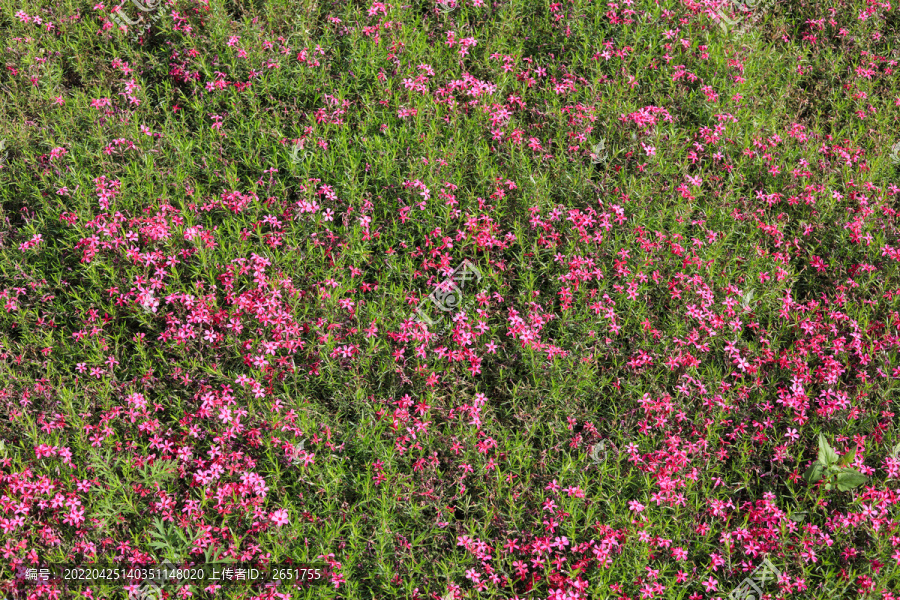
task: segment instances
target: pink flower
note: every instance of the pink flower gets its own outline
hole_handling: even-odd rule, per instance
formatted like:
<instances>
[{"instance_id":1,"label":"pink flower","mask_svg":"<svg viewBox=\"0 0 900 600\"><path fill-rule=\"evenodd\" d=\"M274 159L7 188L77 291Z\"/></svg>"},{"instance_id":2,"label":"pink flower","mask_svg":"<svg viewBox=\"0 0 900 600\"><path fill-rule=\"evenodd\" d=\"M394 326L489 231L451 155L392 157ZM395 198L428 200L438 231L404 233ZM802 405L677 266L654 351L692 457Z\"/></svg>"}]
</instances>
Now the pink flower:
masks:
<instances>
[{"instance_id":1,"label":"pink flower","mask_svg":"<svg viewBox=\"0 0 900 600\"><path fill-rule=\"evenodd\" d=\"M287 511L283 509L278 510L273 512L270 516L270 520L277 526L281 526L285 525L289 523L289 519Z\"/></svg>"},{"instance_id":2,"label":"pink flower","mask_svg":"<svg viewBox=\"0 0 900 600\"><path fill-rule=\"evenodd\" d=\"M67 149L63 147L56 147L51 150L50 155L50 160L52 161L57 159L63 156L68 153Z\"/></svg>"}]
</instances>

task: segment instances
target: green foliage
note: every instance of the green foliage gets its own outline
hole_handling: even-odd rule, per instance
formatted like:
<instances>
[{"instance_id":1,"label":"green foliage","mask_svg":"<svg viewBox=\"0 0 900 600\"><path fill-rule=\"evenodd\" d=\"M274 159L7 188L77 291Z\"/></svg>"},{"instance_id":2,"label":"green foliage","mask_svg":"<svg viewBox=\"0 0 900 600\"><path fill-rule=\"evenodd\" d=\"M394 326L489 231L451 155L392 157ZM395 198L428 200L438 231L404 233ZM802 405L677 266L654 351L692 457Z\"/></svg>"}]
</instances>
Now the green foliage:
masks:
<instances>
[{"instance_id":1,"label":"green foliage","mask_svg":"<svg viewBox=\"0 0 900 600\"><path fill-rule=\"evenodd\" d=\"M824 479L825 483L824 488L830 491L834 486L840 491L848 491L866 482L868 478L858 471L849 467L856 457L856 448L840 457L835 452L824 435L820 433L818 439L818 457L808 469L804 475L805 480L810 484L819 482Z\"/></svg>"},{"instance_id":2,"label":"green foliage","mask_svg":"<svg viewBox=\"0 0 900 600\"><path fill-rule=\"evenodd\" d=\"M169 560L211 561L236 555L310 561L330 553L343 563L344 584L308 590L307 598L425 598L459 585L467 598L547 597L562 576L581 568L589 598L605 598L614 584L638 598L649 568L665 583L689 572L688 580L665 592L675 599L705 593L701 581L716 577L723 598L758 554L730 535L773 505L785 515L760 542L813 597L845 598L845 586L869 575L887 587L899 580L889 530L870 517L847 529L828 529L868 500L867 494L816 494L869 487L887 496L898 491L885 466L900 455L893 399L899 272L887 246L897 247L898 104L896 12L855 0L833 7L795 0L743 21L737 38L692 3L523 1L376 3L277 0L173 1L140 39L103 26L109 6L39 0L5 6L0 38L7 55L0 83L0 501L9 563L30 560L29 551L59 562L90 546L111 554L119 544ZM424 332L406 322L445 271L465 258L476 264L486 278L466 294L465 316ZM485 541L508 588L476 591L466 572L481 562L457 543L463 534ZM855 450L839 456L821 434L812 466L796 443L821 431L840 440L865 436L868 478L853 469ZM834 543L801 557L805 531L787 520L827 529ZM537 566L529 544L544 536L570 539ZM803 410L777 403L796 377L803 381ZM686 547L687 563L654 546L657 539ZM616 549L604 566L590 553L614 538ZM238 209L218 203L233 192L256 198ZM100 178L121 186L101 207ZM262 280L250 266L254 255L271 260ZM486 395L477 427L469 411L477 394ZM122 399L135 390L145 395L144 409ZM470 76L486 88L458 89ZM515 560L527 562L527 576L515 575ZM460 38L478 40L462 57ZM227 386L230 399L206 399ZM713 552L727 564L706 567ZM823 392L847 395L833 405Z\"/></svg>"}]
</instances>

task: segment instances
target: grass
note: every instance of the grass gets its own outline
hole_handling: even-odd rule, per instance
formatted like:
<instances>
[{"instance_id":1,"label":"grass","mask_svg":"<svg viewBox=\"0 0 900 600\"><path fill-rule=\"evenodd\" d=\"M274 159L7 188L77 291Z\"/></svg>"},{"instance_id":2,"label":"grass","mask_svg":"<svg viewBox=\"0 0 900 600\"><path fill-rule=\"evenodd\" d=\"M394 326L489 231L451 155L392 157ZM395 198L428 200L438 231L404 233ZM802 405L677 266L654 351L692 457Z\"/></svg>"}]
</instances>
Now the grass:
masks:
<instances>
[{"instance_id":1,"label":"grass","mask_svg":"<svg viewBox=\"0 0 900 600\"><path fill-rule=\"evenodd\" d=\"M7 597L50 598L64 587L109 599L129 596L124 582L27 582L20 569L115 562L123 568L229 560L271 569L295 563L323 569L318 585L301 588L166 583L168 597L276 598L725 599L767 559L783 576L759 584L771 598L898 598L897 499L900 292L898 30L896 8L872 2L781 2L720 28L716 11L691 2L388 4L168 0L157 13L127 1L120 9L130 20L158 15L148 31L116 29L109 6L64 0L0 6L5 64L0 79L0 496L0 586ZM804 476L820 455L820 435L860 478L847 490ZM481 274L437 307L441 283L467 259ZM436 323L415 321L417 307Z\"/></svg>"}]
</instances>

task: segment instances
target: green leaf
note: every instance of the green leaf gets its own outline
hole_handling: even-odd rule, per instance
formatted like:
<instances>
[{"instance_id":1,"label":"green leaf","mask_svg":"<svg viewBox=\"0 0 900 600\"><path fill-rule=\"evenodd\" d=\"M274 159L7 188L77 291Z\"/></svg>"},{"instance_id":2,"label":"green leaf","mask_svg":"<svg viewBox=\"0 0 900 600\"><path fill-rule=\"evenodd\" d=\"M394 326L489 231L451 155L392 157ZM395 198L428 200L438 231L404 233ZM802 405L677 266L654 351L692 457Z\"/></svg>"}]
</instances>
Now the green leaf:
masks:
<instances>
[{"instance_id":1,"label":"green leaf","mask_svg":"<svg viewBox=\"0 0 900 600\"><path fill-rule=\"evenodd\" d=\"M867 479L867 477L861 473L855 470L845 470L838 474L837 479L837 488L842 491L847 491L864 483Z\"/></svg>"},{"instance_id":2,"label":"green leaf","mask_svg":"<svg viewBox=\"0 0 900 600\"><path fill-rule=\"evenodd\" d=\"M211 545L204 551L204 561L206 564L221 563L232 563L237 561L234 558L221 556L224 554L224 550Z\"/></svg>"},{"instance_id":3,"label":"green leaf","mask_svg":"<svg viewBox=\"0 0 900 600\"><path fill-rule=\"evenodd\" d=\"M828 466L835 464L838 460L838 456L828 442L823 434L819 434L819 446L818 459L821 464Z\"/></svg>"},{"instance_id":4,"label":"green leaf","mask_svg":"<svg viewBox=\"0 0 900 600\"><path fill-rule=\"evenodd\" d=\"M804 479L811 484L817 482L821 480L824 469L823 465L817 460L809 468L804 475Z\"/></svg>"},{"instance_id":5,"label":"green leaf","mask_svg":"<svg viewBox=\"0 0 900 600\"><path fill-rule=\"evenodd\" d=\"M154 524L157 530L158 531L151 531L150 534L155 537L161 540L166 542L168 541L168 537L166 528L163 522L159 519L154 519Z\"/></svg>"},{"instance_id":6,"label":"green leaf","mask_svg":"<svg viewBox=\"0 0 900 600\"><path fill-rule=\"evenodd\" d=\"M841 457L838 463L839 466L844 467L850 464L854 460L856 456L857 450L854 448L853 450L847 453Z\"/></svg>"}]
</instances>

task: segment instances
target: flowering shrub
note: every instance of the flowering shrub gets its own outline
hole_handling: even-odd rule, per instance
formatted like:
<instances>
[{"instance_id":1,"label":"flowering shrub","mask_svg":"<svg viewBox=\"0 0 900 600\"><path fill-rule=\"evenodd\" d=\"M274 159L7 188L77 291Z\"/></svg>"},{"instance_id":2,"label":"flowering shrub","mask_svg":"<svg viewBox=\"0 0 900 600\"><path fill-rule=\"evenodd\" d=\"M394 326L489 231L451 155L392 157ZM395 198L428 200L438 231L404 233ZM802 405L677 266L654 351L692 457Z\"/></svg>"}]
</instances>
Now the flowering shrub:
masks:
<instances>
[{"instance_id":1,"label":"flowering shrub","mask_svg":"<svg viewBox=\"0 0 900 600\"><path fill-rule=\"evenodd\" d=\"M722 3L431 1L414 5L338 2L312 10L303 3L215 3L173 0L137 33L111 21L113 7L43 3L7 11L0 179L0 594L31 599L61 597L59 582L24 579L23 571L62 563L199 564L212 558L263 565L321 563L328 574L317 587L163 585L164 597L285 598L720 599L756 588L770 598L899 598L900 590L898 383L900 376L900 246L896 6L874 0L774 5L741 23L739 39L720 19L740 16ZM87 598L122 598L124 586L89 584L77 590ZM441 327L414 318L427 302L440 303ZM478 270L478 280L458 280L464 260Z\"/></svg>"}]
</instances>

